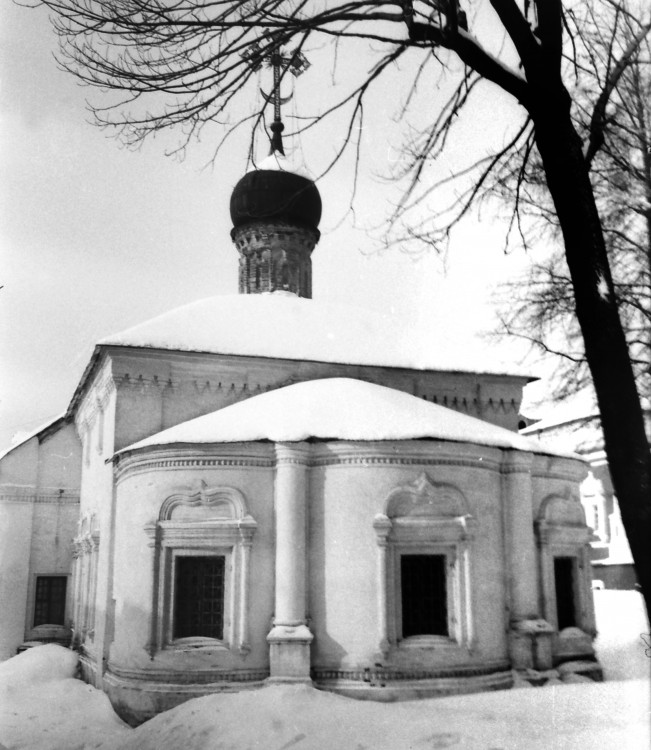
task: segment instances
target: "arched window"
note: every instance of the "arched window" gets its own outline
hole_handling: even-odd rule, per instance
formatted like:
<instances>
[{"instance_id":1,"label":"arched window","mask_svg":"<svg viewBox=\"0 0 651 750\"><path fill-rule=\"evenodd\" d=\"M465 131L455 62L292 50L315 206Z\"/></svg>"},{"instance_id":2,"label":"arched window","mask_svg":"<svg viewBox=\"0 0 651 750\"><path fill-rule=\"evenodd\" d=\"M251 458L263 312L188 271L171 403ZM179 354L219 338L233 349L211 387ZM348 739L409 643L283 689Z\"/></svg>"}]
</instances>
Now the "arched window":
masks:
<instances>
[{"instance_id":1,"label":"arched window","mask_svg":"<svg viewBox=\"0 0 651 750\"><path fill-rule=\"evenodd\" d=\"M175 494L163 501L157 522L145 528L154 546L154 575L150 651L151 655L164 648L180 650L203 648L235 648L243 655L248 652L249 562L253 536L258 525L247 512L244 497L237 489L227 487L209 488L204 486L199 492L189 495Z\"/></svg>"},{"instance_id":2,"label":"arched window","mask_svg":"<svg viewBox=\"0 0 651 750\"><path fill-rule=\"evenodd\" d=\"M424 472L412 483L396 488L387 496L385 513L377 516L374 523L379 549L379 614L381 649L385 653L393 647L470 646L473 637L472 616L470 604L470 547L476 523L468 512L466 500L458 489L448 484L435 483Z\"/></svg>"},{"instance_id":3,"label":"arched window","mask_svg":"<svg viewBox=\"0 0 651 750\"><path fill-rule=\"evenodd\" d=\"M548 495L541 504L536 522L536 531L540 553L540 562L544 618L556 629L561 631L567 628L577 628L591 636L595 633L591 586L591 571L589 557L589 547L590 531L587 526L584 511L578 496L574 496L569 487L564 494Z\"/></svg>"}]
</instances>

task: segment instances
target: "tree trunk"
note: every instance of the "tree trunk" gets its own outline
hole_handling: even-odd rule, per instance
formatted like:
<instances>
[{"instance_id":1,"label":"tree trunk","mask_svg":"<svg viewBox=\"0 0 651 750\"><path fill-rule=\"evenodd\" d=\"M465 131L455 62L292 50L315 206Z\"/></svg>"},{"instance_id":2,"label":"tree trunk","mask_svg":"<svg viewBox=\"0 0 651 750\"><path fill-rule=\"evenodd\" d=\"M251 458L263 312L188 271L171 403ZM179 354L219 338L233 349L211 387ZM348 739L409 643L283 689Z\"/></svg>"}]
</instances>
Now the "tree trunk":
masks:
<instances>
[{"instance_id":1,"label":"tree trunk","mask_svg":"<svg viewBox=\"0 0 651 750\"><path fill-rule=\"evenodd\" d=\"M651 455L645 431L644 420L625 337L618 312L604 238L580 139L570 120L569 97L560 83L552 96L542 96L532 112L535 128L536 142L542 158L549 190L553 199L564 238L565 252L574 290L577 317L582 331L587 359L591 372L597 397L610 472L647 610L651 613Z\"/></svg>"}]
</instances>

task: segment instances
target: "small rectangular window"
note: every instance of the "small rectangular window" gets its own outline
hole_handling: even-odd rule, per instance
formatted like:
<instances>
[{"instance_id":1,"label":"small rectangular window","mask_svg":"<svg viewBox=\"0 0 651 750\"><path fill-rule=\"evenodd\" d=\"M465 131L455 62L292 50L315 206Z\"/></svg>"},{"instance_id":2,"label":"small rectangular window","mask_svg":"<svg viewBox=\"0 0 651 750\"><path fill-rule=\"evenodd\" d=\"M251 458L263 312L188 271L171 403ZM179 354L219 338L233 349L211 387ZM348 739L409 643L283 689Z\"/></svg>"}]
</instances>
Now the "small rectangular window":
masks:
<instances>
[{"instance_id":1,"label":"small rectangular window","mask_svg":"<svg viewBox=\"0 0 651 750\"><path fill-rule=\"evenodd\" d=\"M575 558L571 557L554 557L554 570L558 627L559 631L568 627L576 627L577 623L575 600Z\"/></svg>"},{"instance_id":2,"label":"small rectangular window","mask_svg":"<svg viewBox=\"0 0 651 750\"><path fill-rule=\"evenodd\" d=\"M449 635L448 622L446 571L446 555L407 554L401 556L401 572L402 638L420 635Z\"/></svg>"},{"instance_id":3,"label":"small rectangular window","mask_svg":"<svg viewBox=\"0 0 651 750\"><path fill-rule=\"evenodd\" d=\"M197 637L204 637L222 640L224 636L224 602L225 556L201 556L199 557L177 557L175 563L174 630L174 638Z\"/></svg>"},{"instance_id":4,"label":"small rectangular window","mask_svg":"<svg viewBox=\"0 0 651 750\"><path fill-rule=\"evenodd\" d=\"M41 625L65 625L65 608L67 576L37 576L36 581L34 620L34 627Z\"/></svg>"}]
</instances>

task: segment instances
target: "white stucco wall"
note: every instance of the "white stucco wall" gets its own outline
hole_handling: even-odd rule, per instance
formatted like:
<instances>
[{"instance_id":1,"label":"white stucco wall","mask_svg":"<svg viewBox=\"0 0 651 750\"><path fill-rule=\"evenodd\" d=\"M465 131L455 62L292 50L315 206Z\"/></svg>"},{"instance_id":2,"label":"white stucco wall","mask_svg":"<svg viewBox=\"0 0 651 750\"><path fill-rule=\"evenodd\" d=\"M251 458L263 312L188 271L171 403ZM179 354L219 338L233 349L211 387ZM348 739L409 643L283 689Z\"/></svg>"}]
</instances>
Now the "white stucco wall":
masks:
<instances>
[{"instance_id":1,"label":"white stucco wall","mask_svg":"<svg viewBox=\"0 0 651 750\"><path fill-rule=\"evenodd\" d=\"M430 667L496 661L507 657L505 598L506 584L501 500L500 451L459 444L421 441L414 443L359 444L342 456L335 447L321 445L309 470L307 579L309 624L315 636L311 657L315 666L353 668L378 661L378 617L379 578L377 536L373 524L377 514L385 513L388 495L397 488L412 483L425 472L434 483L454 486L464 497L477 529L470 545L470 586L462 592L468 607L470 642L465 648L420 653L419 664ZM146 528L155 523L163 500L177 493L192 495L202 483L206 490L221 486L234 487L245 496L249 512L257 523L251 561L251 651L246 660L246 668L267 664L267 636L273 611L274 529L273 518L274 493L273 468L251 466L251 450L273 462L273 452L259 446L205 446L198 448L170 448L125 458L118 471L113 593L116 604L116 627L110 662L117 670L185 670L245 666L236 655L224 653L202 657L169 649L155 655L153 661L146 648L151 640L151 611L154 604L154 549ZM395 652L391 664L413 664L414 655Z\"/></svg>"},{"instance_id":2,"label":"white stucco wall","mask_svg":"<svg viewBox=\"0 0 651 750\"><path fill-rule=\"evenodd\" d=\"M378 655L380 645L378 600L379 588L386 585L378 572L378 540L373 524L376 515L386 513L387 499L392 491L414 482L425 472L434 483L454 486L466 497L469 511L477 524L475 537L470 546L471 574L472 583L469 592L472 626L475 633L472 654L466 649L423 650L416 659L422 668L506 658L504 607L505 593L499 466L500 452L466 445L425 441L419 443L395 443L358 446L353 457L347 456L341 463L312 468L310 507L310 616L314 632L313 661L317 666L350 668L373 665L379 660L395 666L413 664L414 652L394 650L387 660ZM333 446L333 460L337 460L337 447Z\"/></svg>"},{"instance_id":3,"label":"white stucco wall","mask_svg":"<svg viewBox=\"0 0 651 750\"><path fill-rule=\"evenodd\" d=\"M114 451L115 419L117 397L112 375L110 361L104 361L78 404L75 420L83 445L80 498L79 523L75 539L80 553L77 566L78 572L72 584L75 592L74 627L77 645L82 647L85 677L100 688L101 681L112 632L113 610L110 584L112 573L112 537L114 526L113 499L113 466L106 463ZM88 549L92 536L97 547L93 553ZM96 559L92 564L90 558L94 555Z\"/></svg>"},{"instance_id":4,"label":"white stucco wall","mask_svg":"<svg viewBox=\"0 0 651 750\"><path fill-rule=\"evenodd\" d=\"M15 655L17 646L23 641L26 619L27 596L29 581L29 556L31 539L33 506L31 502L3 501L0 505L0 603L0 660L5 660Z\"/></svg>"},{"instance_id":5,"label":"white stucco wall","mask_svg":"<svg viewBox=\"0 0 651 750\"><path fill-rule=\"evenodd\" d=\"M109 667L119 672L132 671L148 674L164 671L191 672L210 670L265 668L268 663L266 636L269 631L274 608L273 481L272 448L268 446L241 447L236 444L218 450L184 451L174 454L162 452L125 473L116 486L117 504L113 590L115 602L115 639L111 647ZM152 659L147 649L151 641L152 609L154 598L154 572L156 552L146 528L157 522L163 501L174 495L191 496L203 487L209 493L220 488L235 488L244 496L248 513L256 523L250 562L250 580L251 594L248 618L250 653L240 656L235 642L230 649L204 649L198 652L173 648L158 651ZM233 623L227 623L227 630L233 632Z\"/></svg>"},{"instance_id":6,"label":"white stucco wall","mask_svg":"<svg viewBox=\"0 0 651 750\"><path fill-rule=\"evenodd\" d=\"M41 575L70 575L72 555L71 543L77 523L81 448L73 424L61 422L47 428L11 451L0 460L0 603L0 660L15 655L17 647L29 636L33 623L36 576ZM67 594L66 620L70 615L70 588Z\"/></svg>"}]
</instances>

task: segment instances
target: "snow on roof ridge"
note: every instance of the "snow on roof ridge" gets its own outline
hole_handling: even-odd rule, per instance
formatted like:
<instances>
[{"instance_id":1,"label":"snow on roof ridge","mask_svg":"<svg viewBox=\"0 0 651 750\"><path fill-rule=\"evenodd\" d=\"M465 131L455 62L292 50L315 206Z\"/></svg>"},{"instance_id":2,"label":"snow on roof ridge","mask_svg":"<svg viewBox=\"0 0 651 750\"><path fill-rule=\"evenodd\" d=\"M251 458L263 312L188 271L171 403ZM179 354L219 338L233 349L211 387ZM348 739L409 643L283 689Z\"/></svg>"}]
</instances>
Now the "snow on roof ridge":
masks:
<instances>
[{"instance_id":1,"label":"snow on roof ridge","mask_svg":"<svg viewBox=\"0 0 651 750\"><path fill-rule=\"evenodd\" d=\"M116 455L135 450L174 444L199 444L268 441L279 442L297 442L312 438L328 440L361 441L408 440L426 438L461 442L575 458L576 454L552 450L509 430L424 400L410 394L380 385L350 378L327 378L297 383L257 395L163 431L120 450Z\"/></svg>"},{"instance_id":2,"label":"snow on roof ridge","mask_svg":"<svg viewBox=\"0 0 651 750\"><path fill-rule=\"evenodd\" d=\"M0 460L1 460L10 453L38 435L54 425L58 421L64 419L67 415L67 411L66 411L42 423L36 428L19 437L16 442L0 453Z\"/></svg>"},{"instance_id":3,"label":"snow on roof ridge","mask_svg":"<svg viewBox=\"0 0 651 750\"><path fill-rule=\"evenodd\" d=\"M469 353L470 346L460 346L454 338L445 339L445 329L440 344L428 341L429 332L383 314L363 308L307 299L285 294L251 295L238 294L209 297L186 304L119 333L102 339L99 344L297 360L421 370L435 370L500 374L526 378L528 374L513 366L507 367L488 347L481 357ZM488 362L486 366L478 368L477 361Z\"/></svg>"}]
</instances>

